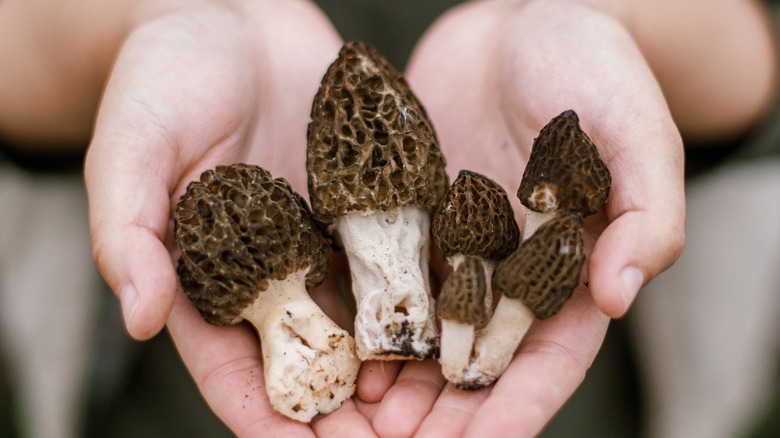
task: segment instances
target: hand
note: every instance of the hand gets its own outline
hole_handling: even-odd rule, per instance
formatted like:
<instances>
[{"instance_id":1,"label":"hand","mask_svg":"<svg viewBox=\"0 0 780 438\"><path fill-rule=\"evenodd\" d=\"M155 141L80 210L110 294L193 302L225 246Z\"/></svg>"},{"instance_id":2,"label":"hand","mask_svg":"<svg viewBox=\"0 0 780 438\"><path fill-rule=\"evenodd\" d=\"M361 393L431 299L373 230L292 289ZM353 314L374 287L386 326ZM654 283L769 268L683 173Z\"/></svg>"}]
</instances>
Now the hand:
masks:
<instances>
[{"instance_id":1,"label":"hand","mask_svg":"<svg viewBox=\"0 0 780 438\"><path fill-rule=\"evenodd\" d=\"M239 436L265 435L298 436L348 427L357 434L373 435L367 421L356 413L353 401L314 423L311 428L274 413L266 397L257 335L243 325L220 329L206 324L179 288L171 255L172 211L189 181L198 179L201 172L222 163L245 162L261 164L278 177L286 177L298 192L306 194L305 135L311 102L325 69L342 43L323 15L306 2L255 1L212 4L200 2L166 10L141 10L145 17L127 38L117 58L104 93L86 163L86 174L95 260L104 278L119 296L128 332L137 339L146 339L158 333L166 322L181 356L212 410ZM345 308L335 305L334 276L315 293L321 305L341 324L348 320Z\"/></svg>"},{"instance_id":2,"label":"hand","mask_svg":"<svg viewBox=\"0 0 780 438\"><path fill-rule=\"evenodd\" d=\"M580 287L558 316L534 323L504 375L492 387L474 392L461 391L445 383L436 364L405 364L396 382L374 409L373 426L381 436L394 436L470 436L531 436L538 433L582 381L602 342L610 317L623 316L641 286L674 262L682 249L684 230L683 158L681 141L659 87L634 41L621 22L603 11L571 1L537 1L519 2L489 1L465 5L444 16L418 45L406 76L433 119L452 177L463 167L490 176L507 189L521 224L524 209L515 196L533 140L543 125L564 110L573 109L579 114L582 126L596 144L613 177L612 192L604 213L586 221L586 234L590 251L587 267L589 287Z\"/></svg>"}]
</instances>

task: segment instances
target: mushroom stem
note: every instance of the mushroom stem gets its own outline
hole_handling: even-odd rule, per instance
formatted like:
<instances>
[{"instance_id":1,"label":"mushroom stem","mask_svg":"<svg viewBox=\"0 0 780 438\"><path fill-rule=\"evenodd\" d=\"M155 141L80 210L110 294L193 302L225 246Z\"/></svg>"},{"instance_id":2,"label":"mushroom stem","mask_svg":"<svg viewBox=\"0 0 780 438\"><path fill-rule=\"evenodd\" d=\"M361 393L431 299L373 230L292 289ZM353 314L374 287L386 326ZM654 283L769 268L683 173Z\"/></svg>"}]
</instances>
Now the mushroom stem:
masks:
<instances>
[{"instance_id":1,"label":"mushroom stem","mask_svg":"<svg viewBox=\"0 0 780 438\"><path fill-rule=\"evenodd\" d=\"M466 372L462 383L457 386L463 389L478 389L490 384L498 378L507 367L513 356L515 351L522 340L534 319L534 315L531 311L521 300L507 297L502 295L499 299L498 303L491 319L483 329L478 331L474 347L474 359Z\"/></svg>"},{"instance_id":2,"label":"mushroom stem","mask_svg":"<svg viewBox=\"0 0 780 438\"><path fill-rule=\"evenodd\" d=\"M356 300L357 312L355 323L355 335L358 356L361 360L376 359L412 358L423 359L433 356L437 349L437 334L434 316L434 303L431 295L428 269L430 237L429 232L430 224L429 213L422 207L403 207L388 211L356 212L338 218L335 224L349 261L352 281L352 289Z\"/></svg>"},{"instance_id":3,"label":"mushroom stem","mask_svg":"<svg viewBox=\"0 0 780 438\"><path fill-rule=\"evenodd\" d=\"M475 334L475 327L470 324L447 319L441 319L441 333L440 340L441 344L439 361L441 363L443 375L449 380L455 382L462 381L464 374L469 366L474 346Z\"/></svg>"},{"instance_id":4,"label":"mushroom stem","mask_svg":"<svg viewBox=\"0 0 780 438\"><path fill-rule=\"evenodd\" d=\"M354 354L354 342L347 332L335 324L317 305L306 292L305 283L307 269L293 273L282 280L270 280L266 291L259 294L257 299L239 315L252 323L258 331L262 345L265 383L270 400L275 410L298 421L307 422L318 413L332 412L354 393L354 384L360 364Z\"/></svg>"}]
</instances>

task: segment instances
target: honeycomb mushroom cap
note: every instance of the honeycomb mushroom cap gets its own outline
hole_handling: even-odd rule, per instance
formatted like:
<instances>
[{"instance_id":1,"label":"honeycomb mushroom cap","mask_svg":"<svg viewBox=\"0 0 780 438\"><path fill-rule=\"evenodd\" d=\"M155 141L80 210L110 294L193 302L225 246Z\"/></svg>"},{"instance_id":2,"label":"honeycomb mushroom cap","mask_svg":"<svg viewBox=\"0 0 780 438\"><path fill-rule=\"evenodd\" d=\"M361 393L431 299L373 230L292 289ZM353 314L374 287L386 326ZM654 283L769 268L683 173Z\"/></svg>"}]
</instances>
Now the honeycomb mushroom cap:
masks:
<instances>
[{"instance_id":1,"label":"honeycomb mushroom cap","mask_svg":"<svg viewBox=\"0 0 780 438\"><path fill-rule=\"evenodd\" d=\"M483 327L487 324L489 317L488 311L485 307L485 297L488 292L487 281L481 260L474 256L465 256L462 262L458 267L447 279L443 285L437 304L437 316L442 319L451 320L472 325L479 328Z\"/></svg>"},{"instance_id":2,"label":"honeycomb mushroom cap","mask_svg":"<svg viewBox=\"0 0 780 438\"><path fill-rule=\"evenodd\" d=\"M294 192L288 182L281 178L273 179L269 172L257 166L242 164L236 164L205 171L199 181L191 182L178 204L175 213L175 239L181 251L177 269L182 287L207 322L217 325L228 325L268 287L269 280L283 280L290 274L309 268L306 278L307 287L316 285L324 279L327 268L328 244L315 222L304 200Z\"/></svg>"},{"instance_id":3,"label":"honeycomb mushroom cap","mask_svg":"<svg viewBox=\"0 0 780 438\"><path fill-rule=\"evenodd\" d=\"M601 209L608 199L611 183L611 178L608 169L601 159L594 144L580 127L577 114L571 109L552 119L542 130L536 139L517 194L523 204L532 210L543 213L555 209L561 214L578 213L584 216L593 214Z\"/></svg>"},{"instance_id":4,"label":"honeycomb mushroom cap","mask_svg":"<svg viewBox=\"0 0 780 438\"><path fill-rule=\"evenodd\" d=\"M308 131L307 165L309 192L313 210L320 221L329 225L337 218L355 211L385 211L404 206L423 206L432 210L447 189L448 183L444 168L445 164L433 127L424 109L400 74L380 55L372 48L362 43L350 42L343 46L337 58L329 67L323 78L321 86L314 99Z\"/></svg>"},{"instance_id":5,"label":"honeycomb mushroom cap","mask_svg":"<svg viewBox=\"0 0 780 438\"><path fill-rule=\"evenodd\" d=\"M585 260L585 255L581 233L582 219L580 215L568 215L554 218L544 224L530 237L521 243L516 251L497 265L493 280L494 287L509 298L519 298L535 315L538 319L546 319L556 314L570 297L580 278L581 270Z\"/></svg>"},{"instance_id":6,"label":"honeycomb mushroom cap","mask_svg":"<svg viewBox=\"0 0 780 438\"><path fill-rule=\"evenodd\" d=\"M496 262L510 255L518 246L520 234L509 199L503 188L491 179L475 172L462 170L444 197L433 218L432 231L435 244L446 258L455 254L472 255Z\"/></svg>"}]
</instances>

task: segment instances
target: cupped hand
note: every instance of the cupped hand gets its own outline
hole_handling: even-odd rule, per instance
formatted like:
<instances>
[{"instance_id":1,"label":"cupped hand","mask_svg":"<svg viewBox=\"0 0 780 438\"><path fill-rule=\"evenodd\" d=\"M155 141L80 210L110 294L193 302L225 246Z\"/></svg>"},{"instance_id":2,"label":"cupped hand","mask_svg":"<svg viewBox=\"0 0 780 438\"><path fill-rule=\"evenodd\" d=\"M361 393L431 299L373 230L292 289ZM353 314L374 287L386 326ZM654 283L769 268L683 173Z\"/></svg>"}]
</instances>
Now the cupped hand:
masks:
<instances>
[{"instance_id":1,"label":"cupped hand","mask_svg":"<svg viewBox=\"0 0 780 438\"><path fill-rule=\"evenodd\" d=\"M166 324L184 361L212 410L239 436L261 435L302 436L319 430L324 433L348 426L358 434L372 435L369 424L350 400L339 410L309 426L297 423L272 411L265 393L260 352L256 335L242 325L222 329L207 325L178 287L172 255L172 211L189 181L198 179L201 172L221 164L245 162L263 165L276 177L285 177L299 193L306 194L305 135L311 101L328 64L337 55L341 41L324 16L310 4L299 1L221 2L175 3L164 6L153 2L153 10L143 6L136 17L127 18L138 23L123 44L106 85L86 163L85 175L88 191L94 254L98 269L120 299L127 330L136 339L148 339ZM336 273L314 295L340 324L349 326L345 308L334 304Z\"/></svg>"},{"instance_id":2,"label":"cupped hand","mask_svg":"<svg viewBox=\"0 0 780 438\"><path fill-rule=\"evenodd\" d=\"M681 141L659 86L631 36L620 19L620 13L581 4L598 2L557 1L494 1L471 3L447 14L435 24L421 42L411 60L406 77L431 116L448 163L448 172L453 177L461 168L480 172L498 181L510 195L520 224L524 210L515 196L535 136L550 119L568 109L577 111L582 126L597 146L613 177L612 191L604 213L586 221L586 239L590 248L585 282L556 317L534 323L504 375L492 387L473 392L460 391L444 381L436 364L407 364L374 411L373 424L380 436L495 436L528 436L537 435L582 381L602 342L610 318L624 315L641 286L670 265L682 250L684 231L683 155Z\"/></svg>"}]
</instances>

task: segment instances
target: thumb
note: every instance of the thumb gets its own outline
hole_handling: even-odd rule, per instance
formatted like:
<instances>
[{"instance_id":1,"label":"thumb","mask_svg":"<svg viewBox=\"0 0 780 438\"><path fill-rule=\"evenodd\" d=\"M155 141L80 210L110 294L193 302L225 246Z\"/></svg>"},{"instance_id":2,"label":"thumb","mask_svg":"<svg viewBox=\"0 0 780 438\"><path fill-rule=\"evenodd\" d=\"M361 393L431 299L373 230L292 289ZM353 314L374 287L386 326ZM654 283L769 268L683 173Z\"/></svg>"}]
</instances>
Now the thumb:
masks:
<instances>
[{"instance_id":1,"label":"thumb","mask_svg":"<svg viewBox=\"0 0 780 438\"><path fill-rule=\"evenodd\" d=\"M164 242L170 230L170 200L172 165L171 148L165 146L165 136L150 132L148 124L139 123L135 126L127 120L145 120L112 113L108 110L106 116L98 119L95 134L86 159L85 178L89 200L90 226L94 259L98 270L120 300L127 331L134 338L141 340L150 338L161 330L172 307L177 285L176 275L169 251Z\"/></svg>"},{"instance_id":2,"label":"thumb","mask_svg":"<svg viewBox=\"0 0 780 438\"><path fill-rule=\"evenodd\" d=\"M642 135L643 129L634 124L631 135L619 136L625 142L623 148L608 148L616 152L607 159L613 179L612 191L606 211L609 224L598 238L591 254L588 269L590 285L594 300L604 313L612 317L620 317L627 311L641 287L672 264L682 251L684 240L685 201L684 196L682 144L676 129L670 121L646 127L647 136Z\"/></svg>"}]
</instances>

